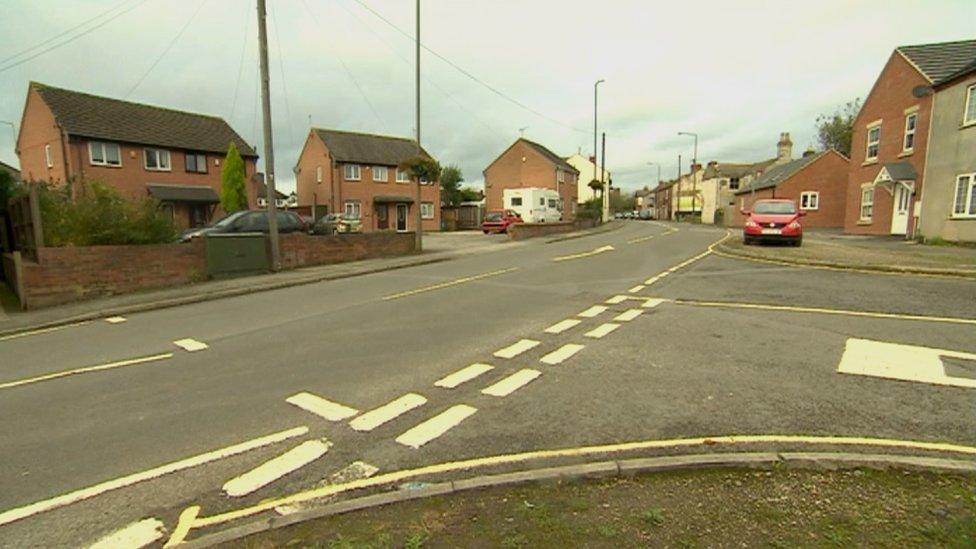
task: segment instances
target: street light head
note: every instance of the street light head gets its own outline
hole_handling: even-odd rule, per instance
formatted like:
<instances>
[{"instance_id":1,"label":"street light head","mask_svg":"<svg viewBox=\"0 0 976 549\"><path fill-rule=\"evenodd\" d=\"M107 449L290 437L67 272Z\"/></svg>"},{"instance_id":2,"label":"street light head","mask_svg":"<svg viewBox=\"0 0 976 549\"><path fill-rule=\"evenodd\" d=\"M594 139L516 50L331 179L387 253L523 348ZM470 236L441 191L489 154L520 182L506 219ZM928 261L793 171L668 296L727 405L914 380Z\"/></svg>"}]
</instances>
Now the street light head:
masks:
<instances>
[{"instance_id":1,"label":"street light head","mask_svg":"<svg viewBox=\"0 0 976 549\"><path fill-rule=\"evenodd\" d=\"M601 84L599 83L603 83L606 81L603 79L601 79L597 81L596 80L595 85Z\"/></svg>"}]
</instances>

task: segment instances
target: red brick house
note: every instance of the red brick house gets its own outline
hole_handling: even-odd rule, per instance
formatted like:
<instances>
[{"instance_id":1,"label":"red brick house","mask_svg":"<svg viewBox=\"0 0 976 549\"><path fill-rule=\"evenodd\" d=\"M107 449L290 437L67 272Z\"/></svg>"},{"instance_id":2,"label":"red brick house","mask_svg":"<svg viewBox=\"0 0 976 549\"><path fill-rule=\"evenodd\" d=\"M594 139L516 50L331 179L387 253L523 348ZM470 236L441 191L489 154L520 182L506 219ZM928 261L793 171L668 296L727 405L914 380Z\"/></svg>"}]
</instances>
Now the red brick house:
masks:
<instances>
[{"instance_id":1,"label":"red brick house","mask_svg":"<svg viewBox=\"0 0 976 549\"><path fill-rule=\"evenodd\" d=\"M116 188L130 198L156 197L172 213L175 223L181 228L205 225L222 214L219 207L220 167L230 144L234 143L244 159L247 182L255 172L257 154L222 118L102 97L32 82L29 86L16 147L23 179L27 181L46 181L56 185L71 185L73 193L85 181L99 181ZM255 205L254 187L248 184L249 206Z\"/></svg>"},{"instance_id":2,"label":"red brick house","mask_svg":"<svg viewBox=\"0 0 976 549\"><path fill-rule=\"evenodd\" d=\"M570 221L575 219L577 203L579 171L562 158L542 145L520 137L484 170L486 203L486 210L503 209L503 191L507 189L528 188L543 188L555 190L559 193L563 209L563 220Z\"/></svg>"},{"instance_id":3,"label":"red brick house","mask_svg":"<svg viewBox=\"0 0 976 549\"><path fill-rule=\"evenodd\" d=\"M807 151L801 158L770 167L759 177L744 187L735 192L736 207L734 211L733 226L740 227L745 223L741 210L751 210L753 202L760 199L790 199L796 202L798 208L807 214L802 221L804 228L844 228L847 197L847 182L850 163L848 159L834 150L819 152Z\"/></svg>"},{"instance_id":4,"label":"red brick house","mask_svg":"<svg viewBox=\"0 0 976 549\"><path fill-rule=\"evenodd\" d=\"M854 123L844 227L847 233L883 235L887 234L911 236L915 233L919 216L933 99L932 87L934 83L961 69L976 57L976 40L898 47L891 55L867 97Z\"/></svg>"},{"instance_id":5,"label":"red brick house","mask_svg":"<svg viewBox=\"0 0 976 549\"><path fill-rule=\"evenodd\" d=\"M674 185L677 183L677 179L666 182L661 182L653 190L655 196L654 200L656 212L655 219L664 221L668 221L672 219L672 197Z\"/></svg>"},{"instance_id":6,"label":"red brick house","mask_svg":"<svg viewBox=\"0 0 976 549\"><path fill-rule=\"evenodd\" d=\"M364 232L394 230L402 232L414 230L416 213L416 185L407 172L397 169L402 162L417 155L416 141L406 138L315 128L311 128L295 168L299 212L319 218L328 213L344 213L360 217ZM424 231L440 231L441 202L439 182L421 181L421 212ZM432 158L426 151L422 150L423 155Z\"/></svg>"}]
</instances>

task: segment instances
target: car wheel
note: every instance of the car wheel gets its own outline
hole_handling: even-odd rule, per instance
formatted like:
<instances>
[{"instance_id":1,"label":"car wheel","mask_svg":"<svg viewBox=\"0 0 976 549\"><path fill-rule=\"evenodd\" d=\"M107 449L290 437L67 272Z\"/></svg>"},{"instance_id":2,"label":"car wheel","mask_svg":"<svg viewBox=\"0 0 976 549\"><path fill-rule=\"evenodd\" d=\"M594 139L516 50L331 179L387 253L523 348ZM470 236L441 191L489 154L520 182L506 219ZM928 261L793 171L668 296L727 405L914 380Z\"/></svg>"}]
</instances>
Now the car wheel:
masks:
<instances>
[{"instance_id":1,"label":"car wheel","mask_svg":"<svg viewBox=\"0 0 976 549\"><path fill-rule=\"evenodd\" d=\"M743 239L743 244L749 246L747 245L751 245L753 242L753 241L750 237L746 236L744 236Z\"/></svg>"},{"instance_id":2,"label":"car wheel","mask_svg":"<svg viewBox=\"0 0 976 549\"><path fill-rule=\"evenodd\" d=\"M800 247L802 244L802 237L800 237L793 241L793 243L792 243L794 247Z\"/></svg>"}]
</instances>

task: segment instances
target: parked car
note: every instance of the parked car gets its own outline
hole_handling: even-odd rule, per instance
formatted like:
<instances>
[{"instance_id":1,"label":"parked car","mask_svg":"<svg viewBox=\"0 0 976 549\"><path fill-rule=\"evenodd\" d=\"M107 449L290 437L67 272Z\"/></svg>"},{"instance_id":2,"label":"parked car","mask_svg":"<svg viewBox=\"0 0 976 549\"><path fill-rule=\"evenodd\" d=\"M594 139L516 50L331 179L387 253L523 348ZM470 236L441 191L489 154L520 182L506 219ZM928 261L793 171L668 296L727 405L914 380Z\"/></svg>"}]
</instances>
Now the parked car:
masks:
<instances>
[{"instance_id":1,"label":"parked car","mask_svg":"<svg viewBox=\"0 0 976 549\"><path fill-rule=\"evenodd\" d=\"M484 234L495 233L505 233L511 225L524 222L519 214L512 210L492 210L487 213L481 226L481 228Z\"/></svg>"},{"instance_id":2,"label":"parked car","mask_svg":"<svg viewBox=\"0 0 976 549\"><path fill-rule=\"evenodd\" d=\"M185 230L179 240L183 242L188 242L195 238L210 234L247 233L252 233L256 232L265 233L269 232L269 221L268 212L264 210L242 210L228 215L211 225L206 227ZM276 216L279 233L304 232L308 230L305 222L295 212L285 211L277 211Z\"/></svg>"},{"instance_id":3,"label":"parked car","mask_svg":"<svg viewBox=\"0 0 976 549\"><path fill-rule=\"evenodd\" d=\"M644 209L639 212L639 218L642 220L648 220L653 219L653 210L648 209Z\"/></svg>"},{"instance_id":4,"label":"parked car","mask_svg":"<svg viewBox=\"0 0 976 549\"><path fill-rule=\"evenodd\" d=\"M800 246L802 242L802 228L799 218L806 213L798 210L794 201L782 199L764 199L755 201L751 211L743 210L742 214L746 216L743 232L743 240L746 245L756 242L770 241L787 242L794 246Z\"/></svg>"},{"instance_id":5,"label":"parked car","mask_svg":"<svg viewBox=\"0 0 976 549\"><path fill-rule=\"evenodd\" d=\"M311 234L332 235L344 233L357 233L362 232L362 222L360 218L349 214L343 214L333 213L321 217L312 227Z\"/></svg>"},{"instance_id":6,"label":"parked car","mask_svg":"<svg viewBox=\"0 0 976 549\"><path fill-rule=\"evenodd\" d=\"M614 219L622 219L624 216L624 214L620 212L615 212L613 215Z\"/></svg>"}]
</instances>

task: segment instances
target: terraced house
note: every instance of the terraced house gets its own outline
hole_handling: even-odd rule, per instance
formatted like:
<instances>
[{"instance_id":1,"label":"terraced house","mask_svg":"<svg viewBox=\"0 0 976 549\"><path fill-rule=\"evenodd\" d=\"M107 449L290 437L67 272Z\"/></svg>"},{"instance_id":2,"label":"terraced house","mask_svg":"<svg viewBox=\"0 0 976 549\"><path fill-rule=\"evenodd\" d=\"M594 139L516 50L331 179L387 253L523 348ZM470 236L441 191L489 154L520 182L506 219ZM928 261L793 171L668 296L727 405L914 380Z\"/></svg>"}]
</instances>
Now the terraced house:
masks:
<instances>
[{"instance_id":1,"label":"terraced house","mask_svg":"<svg viewBox=\"0 0 976 549\"><path fill-rule=\"evenodd\" d=\"M257 159L254 149L221 118L93 95L32 82L29 86L16 147L23 179L27 181L46 181L56 185L70 185L74 194L80 184L89 181L99 181L114 187L130 198L155 197L170 211L176 224L181 228L202 226L223 214L219 206L220 169L230 144L234 143L244 159L246 181L252 181ZM253 208L256 201L254 184L247 184L248 204Z\"/></svg>"},{"instance_id":2,"label":"terraced house","mask_svg":"<svg viewBox=\"0 0 976 549\"><path fill-rule=\"evenodd\" d=\"M421 202L416 204L416 183L406 171L399 169L400 163L417 155L416 141L408 138L359 133L328 129L311 128L295 168L298 204L297 210L318 219L328 213L341 213L361 218L364 232L391 230L402 232L414 230L416 210L419 206L425 232L440 229L440 197L439 182L421 181ZM423 155L432 158L425 150L421 149Z\"/></svg>"}]
</instances>

